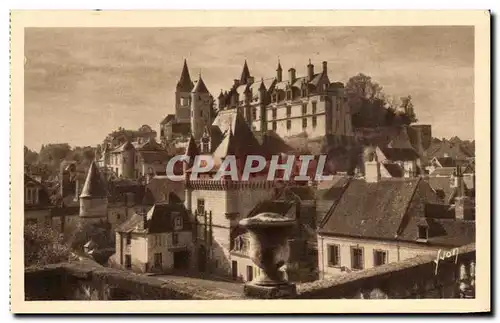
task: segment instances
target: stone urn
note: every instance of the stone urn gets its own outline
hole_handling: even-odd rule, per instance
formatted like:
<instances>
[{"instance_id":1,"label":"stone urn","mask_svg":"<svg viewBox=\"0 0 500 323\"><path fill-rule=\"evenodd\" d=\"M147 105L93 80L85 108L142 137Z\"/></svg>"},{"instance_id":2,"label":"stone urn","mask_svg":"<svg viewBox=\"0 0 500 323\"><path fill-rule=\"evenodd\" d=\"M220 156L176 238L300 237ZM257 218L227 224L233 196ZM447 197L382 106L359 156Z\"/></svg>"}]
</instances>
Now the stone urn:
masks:
<instances>
[{"instance_id":1,"label":"stone urn","mask_svg":"<svg viewBox=\"0 0 500 323\"><path fill-rule=\"evenodd\" d=\"M279 270L287 261L289 252L288 247L288 240L296 221L276 213L261 213L253 217L241 220L239 224L249 232L250 238L250 246L249 255L251 259L261 270L261 274L254 280L245 284L244 291L246 296L256 298L286 298L296 294L296 286L285 279L283 272Z\"/></svg>"}]
</instances>

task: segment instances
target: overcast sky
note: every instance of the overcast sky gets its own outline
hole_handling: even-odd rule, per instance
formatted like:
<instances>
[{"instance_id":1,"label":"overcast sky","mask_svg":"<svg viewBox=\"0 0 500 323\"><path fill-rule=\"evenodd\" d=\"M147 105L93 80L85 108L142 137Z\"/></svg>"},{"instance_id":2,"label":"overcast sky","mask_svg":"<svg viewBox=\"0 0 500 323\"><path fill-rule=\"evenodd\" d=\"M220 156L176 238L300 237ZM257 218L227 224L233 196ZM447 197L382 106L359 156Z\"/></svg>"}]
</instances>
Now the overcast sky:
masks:
<instances>
[{"instance_id":1,"label":"overcast sky","mask_svg":"<svg viewBox=\"0 0 500 323\"><path fill-rule=\"evenodd\" d=\"M461 139L474 139L474 27L345 27L297 28L288 28L86 28L47 28L27 29L25 40L25 145L38 151L42 144L64 142L74 145L95 145L101 142L108 133L119 127L137 129L143 124L148 124L158 131L160 122L166 114L174 113L174 92L182 67L183 59L187 58L192 78L197 78L200 71L208 88L214 96L231 85L234 78L239 78L244 60L247 59L251 74L257 78L274 76L278 57L285 71L294 66L299 76L304 75L309 57L318 71L323 60L328 61L329 80L346 82L350 77L361 72L370 76L383 86L385 93L396 96L412 95L419 123L431 124L434 136L441 138L458 135Z\"/></svg>"}]
</instances>

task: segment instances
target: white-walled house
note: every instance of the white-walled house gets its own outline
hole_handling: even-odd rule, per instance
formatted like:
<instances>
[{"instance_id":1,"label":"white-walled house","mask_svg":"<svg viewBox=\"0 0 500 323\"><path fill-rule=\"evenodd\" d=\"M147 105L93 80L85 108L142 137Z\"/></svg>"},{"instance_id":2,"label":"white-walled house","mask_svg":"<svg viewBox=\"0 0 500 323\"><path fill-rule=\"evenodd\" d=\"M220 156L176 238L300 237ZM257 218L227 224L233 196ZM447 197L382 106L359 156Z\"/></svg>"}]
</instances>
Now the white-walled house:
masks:
<instances>
[{"instance_id":1,"label":"white-walled house","mask_svg":"<svg viewBox=\"0 0 500 323\"><path fill-rule=\"evenodd\" d=\"M192 226L188 213L183 204L179 203L156 204L145 214L135 214L128 220L116 229L116 252L114 256L114 262L126 269L130 269L137 272L166 272L174 270L188 270L191 264L192 236Z\"/></svg>"}]
</instances>

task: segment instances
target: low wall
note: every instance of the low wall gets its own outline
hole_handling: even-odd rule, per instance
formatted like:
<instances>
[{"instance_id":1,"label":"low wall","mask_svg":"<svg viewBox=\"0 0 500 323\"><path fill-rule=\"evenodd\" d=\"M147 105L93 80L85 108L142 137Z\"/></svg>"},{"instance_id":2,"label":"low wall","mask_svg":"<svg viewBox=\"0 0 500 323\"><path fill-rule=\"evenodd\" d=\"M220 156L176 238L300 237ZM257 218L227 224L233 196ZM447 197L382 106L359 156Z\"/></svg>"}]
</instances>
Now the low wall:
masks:
<instances>
[{"instance_id":1,"label":"low wall","mask_svg":"<svg viewBox=\"0 0 500 323\"><path fill-rule=\"evenodd\" d=\"M350 299L361 298L365 299L444 298L475 298L475 243L457 249L459 255L440 260L436 271L436 255L425 255L357 272L341 275L337 277L307 283L297 284L297 299ZM244 299L244 294L230 293L216 287L209 289L199 286L194 282L163 281L157 278L112 268L103 267L93 262L73 262L37 267L30 267L25 270L25 300L145 300L176 299L186 300Z\"/></svg>"},{"instance_id":2,"label":"low wall","mask_svg":"<svg viewBox=\"0 0 500 323\"><path fill-rule=\"evenodd\" d=\"M407 259L400 262L387 264L382 266L342 275L336 277L297 285L298 294L297 298L307 299L360 298L376 299L383 298L397 299L410 298L474 298L475 268L475 243L458 248L458 256L440 260L437 271L435 262L437 255L425 255Z\"/></svg>"},{"instance_id":3,"label":"low wall","mask_svg":"<svg viewBox=\"0 0 500 323\"><path fill-rule=\"evenodd\" d=\"M76 263L64 263L39 267L30 267L25 270L25 300L152 300L171 299L186 300L235 299L234 294L228 295L219 290L209 290L196 286L196 284L178 283L171 281L167 282L148 276L100 266L99 264L75 262Z\"/></svg>"}]
</instances>

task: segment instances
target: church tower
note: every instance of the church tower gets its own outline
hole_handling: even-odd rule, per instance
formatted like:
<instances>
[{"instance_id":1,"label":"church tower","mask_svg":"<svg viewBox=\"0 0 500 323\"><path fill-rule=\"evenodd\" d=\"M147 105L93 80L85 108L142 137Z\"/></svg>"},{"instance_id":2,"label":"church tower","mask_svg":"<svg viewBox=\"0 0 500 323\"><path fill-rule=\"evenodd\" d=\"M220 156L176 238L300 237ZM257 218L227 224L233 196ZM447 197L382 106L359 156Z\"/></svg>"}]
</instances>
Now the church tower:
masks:
<instances>
[{"instance_id":1,"label":"church tower","mask_svg":"<svg viewBox=\"0 0 500 323\"><path fill-rule=\"evenodd\" d=\"M191 131L192 135L198 143L203 135L205 128L210 125L212 121L212 117L211 115L213 100L200 74L199 78L194 87L191 93L191 114L190 118L191 126Z\"/></svg>"},{"instance_id":2,"label":"church tower","mask_svg":"<svg viewBox=\"0 0 500 323\"><path fill-rule=\"evenodd\" d=\"M177 121L181 123L190 123L190 108L191 92L194 86L190 76L186 60L184 60L184 63L180 78L178 82L176 87L175 98L175 111Z\"/></svg>"},{"instance_id":3,"label":"church tower","mask_svg":"<svg viewBox=\"0 0 500 323\"><path fill-rule=\"evenodd\" d=\"M88 171L86 179L80 197L80 218L91 221L96 221L107 218L108 200L108 196L104 181L95 162L92 162Z\"/></svg>"}]
</instances>

